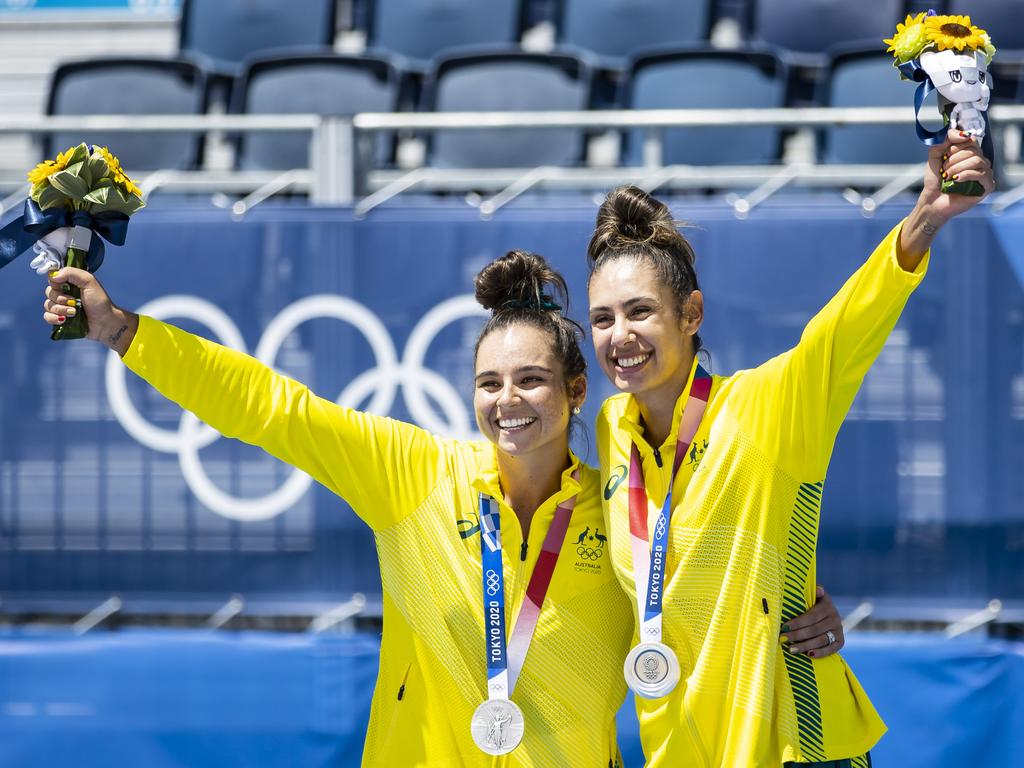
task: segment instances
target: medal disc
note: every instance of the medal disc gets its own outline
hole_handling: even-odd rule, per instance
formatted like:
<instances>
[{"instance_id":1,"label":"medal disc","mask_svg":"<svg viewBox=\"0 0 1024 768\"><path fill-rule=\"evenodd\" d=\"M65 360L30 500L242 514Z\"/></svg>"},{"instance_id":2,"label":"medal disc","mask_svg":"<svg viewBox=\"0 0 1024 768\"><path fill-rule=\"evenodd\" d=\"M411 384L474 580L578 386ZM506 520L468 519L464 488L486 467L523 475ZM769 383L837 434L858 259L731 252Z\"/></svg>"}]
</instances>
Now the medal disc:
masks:
<instances>
[{"instance_id":1,"label":"medal disc","mask_svg":"<svg viewBox=\"0 0 1024 768\"><path fill-rule=\"evenodd\" d=\"M635 646L627 656L624 665L624 675L628 686L636 695L650 699L660 698L670 693L676 686L680 678L680 670L677 658L672 650L664 644L655 642L647 642Z\"/></svg>"},{"instance_id":2,"label":"medal disc","mask_svg":"<svg viewBox=\"0 0 1024 768\"><path fill-rule=\"evenodd\" d=\"M473 740L482 751L491 755L499 755L506 754L514 750L522 740L525 724L523 713L516 704L506 699L491 699L479 705L473 715L470 728Z\"/></svg>"}]
</instances>

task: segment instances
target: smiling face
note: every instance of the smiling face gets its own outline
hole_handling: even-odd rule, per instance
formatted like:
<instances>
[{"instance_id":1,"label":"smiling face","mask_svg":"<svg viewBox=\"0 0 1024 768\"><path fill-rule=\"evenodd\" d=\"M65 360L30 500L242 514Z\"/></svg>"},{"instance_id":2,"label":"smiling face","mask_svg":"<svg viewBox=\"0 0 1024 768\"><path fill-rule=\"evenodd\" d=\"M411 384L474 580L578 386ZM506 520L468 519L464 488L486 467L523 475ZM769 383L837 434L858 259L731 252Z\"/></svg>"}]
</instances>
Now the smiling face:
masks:
<instances>
[{"instance_id":1,"label":"smiling face","mask_svg":"<svg viewBox=\"0 0 1024 768\"><path fill-rule=\"evenodd\" d=\"M950 101L956 103L982 103L981 109L987 108L992 84L987 68L985 56L981 53L958 54L951 49L938 52L926 51L920 57L920 64L938 91Z\"/></svg>"},{"instance_id":2,"label":"smiling face","mask_svg":"<svg viewBox=\"0 0 1024 768\"><path fill-rule=\"evenodd\" d=\"M567 385L564 366L555 353L550 334L528 323L515 323L491 332L481 340L477 348L474 405L478 427L482 434L502 451L516 457L523 457L539 452L550 452L556 461L560 461L568 449L568 427L572 408L582 404L586 391L586 378L581 375Z\"/></svg>"},{"instance_id":3,"label":"smiling face","mask_svg":"<svg viewBox=\"0 0 1024 768\"><path fill-rule=\"evenodd\" d=\"M699 291L691 292L683 318L679 316L677 299L649 262L630 258L621 258L602 265L593 274L589 284L591 330L598 362L604 372L620 391L631 393L645 399L664 397L674 403L687 382L694 355L693 336L699 328L703 317L702 297Z\"/></svg>"}]
</instances>

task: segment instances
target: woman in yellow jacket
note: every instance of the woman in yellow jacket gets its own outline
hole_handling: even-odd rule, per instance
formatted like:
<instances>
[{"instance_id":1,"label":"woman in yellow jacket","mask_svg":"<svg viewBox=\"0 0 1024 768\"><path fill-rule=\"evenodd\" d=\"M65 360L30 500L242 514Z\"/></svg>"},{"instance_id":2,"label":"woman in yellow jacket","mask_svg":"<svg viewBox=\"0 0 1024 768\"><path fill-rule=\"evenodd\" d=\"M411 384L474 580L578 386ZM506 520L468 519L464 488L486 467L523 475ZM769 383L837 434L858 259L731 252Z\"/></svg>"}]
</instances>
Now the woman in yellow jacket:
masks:
<instances>
[{"instance_id":1,"label":"woman in yellow jacket","mask_svg":"<svg viewBox=\"0 0 1024 768\"><path fill-rule=\"evenodd\" d=\"M940 226L982 199L942 194L941 179L976 180L989 192L994 187L990 165L970 138L950 132L945 143L930 150L923 190L915 207L807 326L797 346L757 367L726 377L710 375L698 361L703 310L691 246L679 233L666 206L635 187L614 190L602 205L588 250L590 319L598 363L620 392L603 403L596 430L612 562L621 583L634 600L637 631L623 671L637 698L641 739L649 766L780 768L784 763L870 766L869 752L886 728L845 662L834 654L836 634L827 630L801 642L802 655L785 650L795 619L813 601L818 520L826 470L836 434L865 375L927 267L929 246ZM777 286L765 285L766 304Z\"/></svg>"},{"instance_id":2,"label":"woman in yellow jacket","mask_svg":"<svg viewBox=\"0 0 1024 768\"><path fill-rule=\"evenodd\" d=\"M121 355L125 364L162 393L223 433L254 444L306 472L347 501L375 532L383 586L384 626L380 666L363 757L366 766L517 766L602 768L620 766L614 719L626 691L619 669L632 632L629 601L614 577L607 552L598 472L580 462L569 449L569 424L586 396L585 362L578 344L578 326L567 320L553 300L564 295L564 281L539 256L514 251L483 269L476 281L477 300L492 312L476 346L474 407L483 442L446 440L408 424L337 406L249 357L156 320L116 308L94 276L66 268L51 276L43 318L55 325L84 308L93 337ZM840 629L838 614L825 598L803 620ZM82 287L82 306L70 305L60 286L67 281Z\"/></svg>"}]
</instances>

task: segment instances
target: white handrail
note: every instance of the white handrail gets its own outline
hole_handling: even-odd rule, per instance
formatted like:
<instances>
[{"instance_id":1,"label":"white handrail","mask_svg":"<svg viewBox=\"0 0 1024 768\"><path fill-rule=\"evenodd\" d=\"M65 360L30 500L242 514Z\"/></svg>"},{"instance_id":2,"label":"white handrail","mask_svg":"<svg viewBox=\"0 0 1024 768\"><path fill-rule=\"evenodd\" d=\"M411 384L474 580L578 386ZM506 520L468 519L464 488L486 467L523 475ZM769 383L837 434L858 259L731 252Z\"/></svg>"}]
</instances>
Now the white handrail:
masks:
<instances>
[{"instance_id":1,"label":"white handrail","mask_svg":"<svg viewBox=\"0 0 1024 768\"><path fill-rule=\"evenodd\" d=\"M0 115L0 134L38 135L57 132L113 132L150 133L222 131L229 132L309 131L313 172L307 177L295 176L297 187L305 189L307 178L314 203L347 204L354 201L357 189L380 192L364 200L360 210L363 214L395 192L414 186L449 183L452 189L460 188L460 180L502 193L491 201L496 207L509 195L515 195L524 182L563 185L600 183L609 173L625 178L634 175L637 169L566 168L562 169L518 169L503 186L494 187L502 172L491 169L467 169L463 175L427 167L404 177L401 172L377 171L359 167L356 135L398 131L544 129L643 129L658 148L666 128L775 126L783 128L863 125L912 124L913 107L825 107L742 109L614 110L523 112L367 113L344 117L309 114L271 115L141 115L64 116ZM811 166L780 173L785 164L766 167L647 168L642 171L645 178L674 183L720 187L730 174L738 184L744 176L766 196L783 177L789 182L815 185L852 185L869 177L883 189L870 200L875 207L905 182L906 166L883 167L879 178L878 166ZM167 187L194 188L222 178L226 188L237 188L241 176L232 170L218 173L202 171L158 175L153 181ZM988 110L994 126L1024 123L1024 105L997 105ZM1000 211L1017 202L1017 193L1002 197ZM242 184L250 191L259 187Z\"/></svg>"}]
</instances>

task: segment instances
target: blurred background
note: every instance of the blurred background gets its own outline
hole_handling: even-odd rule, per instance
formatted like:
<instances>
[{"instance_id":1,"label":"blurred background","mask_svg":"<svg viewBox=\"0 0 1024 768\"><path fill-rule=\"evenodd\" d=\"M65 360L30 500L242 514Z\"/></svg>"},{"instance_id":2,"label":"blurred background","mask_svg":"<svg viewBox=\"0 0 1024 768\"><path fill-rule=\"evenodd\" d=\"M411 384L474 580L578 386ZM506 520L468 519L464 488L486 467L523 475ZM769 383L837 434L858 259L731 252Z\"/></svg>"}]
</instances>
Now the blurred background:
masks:
<instances>
[{"instance_id":1,"label":"blurred background","mask_svg":"<svg viewBox=\"0 0 1024 768\"><path fill-rule=\"evenodd\" d=\"M695 245L707 309L703 336L718 374L753 366L795 344L804 325L913 205L925 152L913 132L913 84L900 81L882 42L920 2L808 0L0 0L0 226L20 215L29 167L82 140L109 146L148 196L123 248L109 248L101 277L116 301L245 350L341 402L406 419L447 435L471 436L472 347L481 321L470 300L473 274L512 247L538 251L565 273L573 290L571 315L586 318L585 251L597 206L611 186L636 182L669 202ZM373 538L344 502L254 448L207 433L92 344L53 345L40 318L42 281L17 263L0 276L0 766L358 766L379 650L381 589ZM936 11L971 15L998 46L987 151L996 163L1000 191L941 232L929 271L869 375L838 438L825 491L816 568L846 617L847 658L891 729L874 752L876 766L1005 766L1024 755L1024 215L1019 126L1024 122L1022 0L941 0ZM619 717L626 766L643 765L630 700ZM585 422L612 391L591 358L592 383ZM577 437L577 451L595 464L592 430Z\"/></svg>"}]
</instances>

